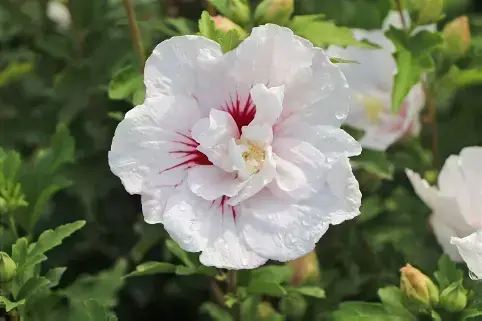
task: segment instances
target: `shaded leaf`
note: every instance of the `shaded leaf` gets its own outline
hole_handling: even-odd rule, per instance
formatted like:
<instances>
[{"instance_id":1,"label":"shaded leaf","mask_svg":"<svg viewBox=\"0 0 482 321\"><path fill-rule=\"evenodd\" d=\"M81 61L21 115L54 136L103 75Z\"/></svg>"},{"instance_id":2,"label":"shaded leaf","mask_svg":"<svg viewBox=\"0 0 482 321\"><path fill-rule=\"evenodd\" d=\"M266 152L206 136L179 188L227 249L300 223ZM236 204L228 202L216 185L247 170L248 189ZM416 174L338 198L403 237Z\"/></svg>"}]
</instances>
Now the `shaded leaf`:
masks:
<instances>
[{"instance_id":1,"label":"shaded leaf","mask_svg":"<svg viewBox=\"0 0 482 321\"><path fill-rule=\"evenodd\" d=\"M172 264L163 262L144 262L136 267L136 271L130 273L126 275L126 277L139 276L158 274L170 273L174 273L176 270L176 266Z\"/></svg>"},{"instance_id":2,"label":"shaded leaf","mask_svg":"<svg viewBox=\"0 0 482 321\"><path fill-rule=\"evenodd\" d=\"M280 285L276 283L265 282L263 281L259 281L257 282L251 282L247 288L247 292L251 294L259 294L271 296L276 297L281 297L287 294L287 291Z\"/></svg>"},{"instance_id":3,"label":"shaded leaf","mask_svg":"<svg viewBox=\"0 0 482 321\"><path fill-rule=\"evenodd\" d=\"M6 312L8 312L16 308L25 304L25 299L15 302L12 302L5 297L4 296L0 296L0 306L4 305Z\"/></svg>"}]
</instances>

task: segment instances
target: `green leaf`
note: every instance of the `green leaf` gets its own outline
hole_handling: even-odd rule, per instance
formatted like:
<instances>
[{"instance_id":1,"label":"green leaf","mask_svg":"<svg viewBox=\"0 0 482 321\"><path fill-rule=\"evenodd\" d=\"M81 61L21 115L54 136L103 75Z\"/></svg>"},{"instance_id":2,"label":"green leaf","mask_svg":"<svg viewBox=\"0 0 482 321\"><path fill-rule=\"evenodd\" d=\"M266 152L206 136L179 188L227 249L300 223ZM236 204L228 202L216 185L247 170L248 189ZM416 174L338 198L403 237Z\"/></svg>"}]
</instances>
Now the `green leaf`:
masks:
<instances>
[{"instance_id":1,"label":"green leaf","mask_svg":"<svg viewBox=\"0 0 482 321\"><path fill-rule=\"evenodd\" d=\"M12 258L16 263L18 267L21 267L25 262L27 258L28 250L28 243L27 238L23 237L19 239L18 239L15 244L12 245Z\"/></svg>"},{"instance_id":2,"label":"green leaf","mask_svg":"<svg viewBox=\"0 0 482 321\"><path fill-rule=\"evenodd\" d=\"M4 296L0 296L0 306L2 306L2 304L5 308L5 311L8 312L16 308L25 304L25 299L15 302L12 302L5 297Z\"/></svg>"},{"instance_id":3,"label":"green leaf","mask_svg":"<svg viewBox=\"0 0 482 321\"><path fill-rule=\"evenodd\" d=\"M276 297L281 297L287 294L287 292L282 286L277 283L275 283L264 281L259 281L257 282L251 282L247 288L247 292L251 294L259 294L271 296Z\"/></svg>"},{"instance_id":4,"label":"green leaf","mask_svg":"<svg viewBox=\"0 0 482 321\"><path fill-rule=\"evenodd\" d=\"M75 140L71 135L66 125L61 124L57 128L56 132L52 138L50 143L50 147L39 151L35 160L37 169L47 172L53 172L58 169L61 165L72 162L75 155Z\"/></svg>"},{"instance_id":5,"label":"green leaf","mask_svg":"<svg viewBox=\"0 0 482 321\"><path fill-rule=\"evenodd\" d=\"M58 285L62 276L66 270L68 268L64 267L58 267L50 269L46 274L44 277L50 281L49 287L54 287Z\"/></svg>"},{"instance_id":6,"label":"green leaf","mask_svg":"<svg viewBox=\"0 0 482 321\"><path fill-rule=\"evenodd\" d=\"M403 49L394 54L397 65L397 72L394 78L394 85L392 91L392 109L395 113L400 110L405 98L408 94L413 86L419 82L421 77L422 71L419 65L410 52Z\"/></svg>"},{"instance_id":7,"label":"green leaf","mask_svg":"<svg viewBox=\"0 0 482 321\"><path fill-rule=\"evenodd\" d=\"M154 262L150 261L152 262L145 262L141 264L136 267L136 271L130 273L126 275L126 277L139 276L158 274L173 273L176 271L176 266L172 264L163 262Z\"/></svg>"},{"instance_id":8,"label":"green leaf","mask_svg":"<svg viewBox=\"0 0 482 321\"><path fill-rule=\"evenodd\" d=\"M410 311L405 308L403 304L403 300L404 296L402 291L398 287L392 286L388 286L378 290L378 294L386 310L393 315L398 315L410 320L416 321L418 319L413 315L412 315Z\"/></svg>"},{"instance_id":9,"label":"green leaf","mask_svg":"<svg viewBox=\"0 0 482 321\"><path fill-rule=\"evenodd\" d=\"M114 75L112 79L109 84L108 90L108 94L110 99L119 100L128 100L132 102L135 101L135 105L140 102L141 104L144 99L144 94L145 90L142 75L134 66L130 65L117 71Z\"/></svg>"},{"instance_id":10,"label":"green leaf","mask_svg":"<svg viewBox=\"0 0 482 321\"><path fill-rule=\"evenodd\" d=\"M200 34L205 37L212 40L217 41L218 39L218 31L216 30L214 22L207 11L203 11L201 15L201 17L199 21L199 26Z\"/></svg>"},{"instance_id":11,"label":"green leaf","mask_svg":"<svg viewBox=\"0 0 482 321\"><path fill-rule=\"evenodd\" d=\"M50 282L51 281L44 277L33 277L29 279L28 279L20 289L16 297L17 300L20 300L25 299L39 291L46 288L50 283Z\"/></svg>"},{"instance_id":12,"label":"green leaf","mask_svg":"<svg viewBox=\"0 0 482 321\"><path fill-rule=\"evenodd\" d=\"M90 299L79 303L75 303L75 311L76 309L74 320L83 321L116 321L117 319L113 314L95 300Z\"/></svg>"},{"instance_id":13,"label":"green leaf","mask_svg":"<svg viewBox=\"0 0 482 321\"><path fill-rule=\"evenodd\" d=\"M208 0L222 15L227 16L228 16L230 12L229 7L229 1L231 0Z\"/></svg>"},{"instance_id":14,"label":"green leaf","mask_svg":"<svg viewBox=\"0 0 482 321\"><path fill-rule=\"evenodd\" d=\"M72 301L81 302L91 299L97 300L99 304L107 307L111 307L115 306L117 301L116 297L117 293L122 287L125 279L123 277L126 273L127 263L124 259L120 259L113 267L112 269L102 271L96 275L79 276L69 287L58 291L60 294L68 298Z\"/></svg>"},{"instance_id":15,"label":"green leaf","mask_svg":"<svg viewBox=\"0 0 482 321\"><path fill-rule=\"evenodd\" d=\"M234 321L229 312L225 310L219 306L213 303L209 302L204 302L201 306L199 310L200 312L201 313L209 315L214 321Z\"/></svg>"},{"instance_id":16,"label":"green leaf","mask_svg":"<svg viewBox=\"0 0 482 321\"><path fill-rule=\"evenodd\" d=\"M303 295L317 298L322 299L326 297L325 291L321 288L317 286L303 286L299 287L286 287L287 292L293 292L298 293Z\"/></svg>"},{"instance_id":17,"label":"green leaf","mask_svg":"<svg viewBox=\"0 0 482 321\"><path fill-rule=\"evenodd\" d=\"M272 265L270 266L266 266L253 270L252 269L250 285L251 284L259 282L263 282L279 284L290 281L292 277L293 271L289 266L283 265Z\"/></svg>"},{"instance_id":18,"label":"green leaf","mask_svg":"<svg viewBox=\"0 0 482 321\"><path fill-rule=\"evenodd\" d=\"M14 183L18 172L21 166L21 156L18 152L14 151L9 151L5 152L0 146L0 174L3 174L3 177L6 182Z\"/></svg>"},{"instance_id":19,"label":"green leaf","mask_svg":"<svg viewBox=\"0 0 482 321\"><path fill-rule=\"evenodd\" d=\"M167 239L165 242L166 247L168 248L170 252L178 258L188 267L194 268L196 266L189 257L188 253L185 251L175 242L173 240Z\"/></svg>"},{"instance_id":20,"label":"green leaf","mask_svg":"<svg viewBox=\"0 0 482 321\"><path fill-rule=\"evenodd\" d=\"M130 256L135 263L139 263L148 251L157 244L164 238L164 234L162 229L157 225L148 224L143 221L135 224L134 229L139 237L139 239L135 245L132 248L130 252Z\"/></svg>"},{"instance_id":21,"label":"green leaf","mask_svg":"<svg viewBox=\"0 0 482 321\"><path fill-rule=\"evenodd\" d=\"M383 179L389 180L393 179L394 168L393 164L388 161L386 153L365 149L360 156L351 158L355 163L368 172L377 176Z\"/></svg>"},{"instance_id":22,"label":"green leaf","mask_svg":"<svg viewBox=\"0 0 482 321\"><path fill-rule=\"evenodd\" d=\"M461 281L463 278L463 271L458 269L457 269L456 265L448 256L444 254L440 258L437 265L437 270L434 275L439 285L441 291L442 291L449 286L454 283Z\"/></svg>"},{"instance_id":23,"label":"green leaf","mask_svg":"<svg viewBox=\"0 0 482 321\"><path fill-rule=\"evenodd\" d=\"M333 321L403 321L414 320L410 318L406 318L399 316L390 315L384 308L382 304L377 303L359 302L346 302L341 304L339 310L333 313Z\"/></svg>"},{"instance_id":24,"label":"green leaf","mask_svg":"<svg viewBox=\"0 0 482 321\"><path fill-rule=\"evenodd\" d=\"M63 225L58 227L54 230L48 230L43 232L38 239L36 243L31 244L29 248L28 255L24 268L40 263L46 259L44 253L61 244L63 240L84 226L86 222L84 221L79 221Z\"/></svg>"},{"instance_id":25,"label":"green leaf","mask_svg":"<svg viewBox=\"0 0 482 321\"><path fill-rule=\"evenodd\" d=\"M176 275L182 275L180 276L191 275L196 274L197 270L195 267L191 267L180 265L178 267L177 265L175 271Z\"/></svg>"},{"instance_id":26,"label":"green leaf","mask_svg":"<svg viewBox=\"0 0 482 321\"><path fill-rule=\"evenodd\" d=\"M242 41L239 35L239 33L234 30L229 30L229 31L225 33L219 32L218 41L220 45L223 52L224 53L225 53L234 49L239 45Z\"/></svg>"},{"instance_id":27,"label":"green leaf","mask_svg":"<svg viewBox=\"0 0 482 321\"><path fill-rule=\"evenodd\" d=\"M335 23L331 21L324 21L319 19L323 17L322 15L311 15L307 16L294 16L289 26L295 34L304 38L312 42L315 46L324 47L330 45L335 45L344 47L349 46L355 46L363 48L378 48L378 46L365 41L360 41L356 40L352 32L349 28L335 25Z\"/></svg>"},{"instance_id":28,"label":"green leaf","mask_svg":"<svg viewBox=\"0 0 482 321\"><path fill-rule=\"evenodd\" d=\"M0 88L9 84L17 80L26 74L32 71L34 66L32 62L11 62L4 70L0 71Z\"/></svg>"},{"instance_id":29,"label":"green leaf","mask_svg":"<svg viewBox=\"0 0 482 321\"><path fill-rule=\"evenodd\" d=\"M348 60L341 58L334 57L330 57L330 61L335 64L344 63L350 63L361 64L357 61L353 60Z\"/></svg>"},{"instance_id":30,"label":"green leaf","mask_svg":"<svg viewBox=\"0 0 482 321\"><path fill-rule=\"evenodd\" d=\"M374 195L368 198L364 199L363 198L362 204L360 208L361 215L357 218L357 221L362 223L371 220L375 218L383 212L384 208L384 203L380 196Z\"/></svg>"}]
</instances>

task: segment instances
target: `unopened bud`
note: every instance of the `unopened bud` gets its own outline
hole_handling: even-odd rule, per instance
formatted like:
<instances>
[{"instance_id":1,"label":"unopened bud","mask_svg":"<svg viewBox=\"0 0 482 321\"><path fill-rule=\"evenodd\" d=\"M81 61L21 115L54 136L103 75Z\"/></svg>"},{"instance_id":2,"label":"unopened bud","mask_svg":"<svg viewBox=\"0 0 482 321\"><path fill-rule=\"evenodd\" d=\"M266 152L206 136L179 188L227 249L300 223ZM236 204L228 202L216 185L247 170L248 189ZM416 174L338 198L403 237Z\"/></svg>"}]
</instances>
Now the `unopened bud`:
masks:
<instances>
[{"instance_id":1,"label":"unopened bud","mask_svg":"<svg viewBox=\"0 0 482 321\"><path fill-rule=\"evenodd\" d=\"M249 22L251 13L250 10L247 0L231 0L230 3L229 13L229 18L237 22L238 23L243 25Z\"/></svg>"},{"instance_id":2,"label":"unopened bud","mask_svg":"<svg viewBox=\"0 0 482 321\"><path fill-rule=\"evenodd\" d=\"M287 265L293 270L293 274L291 282L292 285L297 286L304 284L311 283L315 283L320 280L320 272L318 260L315 250L306 255L293 261L288 262Z\"/></svg>"},{"instance_id":3,"label":"unopened bud","mask_svg":"<svg viewBox=\"0 0 482 321\"><path fill-rule=\"evenodd\" d=\"M439 289L430 278L417 269L413 267L408 263L405 267L401 268L401 281L400 286L401 290L405 293L407 297L425 306L434 306L438 304L439 300Z\"/></svg>"},{"instance_id":4,"label":"unopened bud","mask_svg":"<svg viewBox=\"0 0 482 321\"><path fill-rule=\"evenodd\" d=\"M15 276L17 267L15 262L12 260L8 254L4 252L0 252L0 284L10 282L14 276Z\"/></svg>"},{"instance_id":5,"label":"unopened bud","mask_svg":"<svg viewBox=\"0 0 482 321\"><path fill-rule=\"evenodd\" d=\"M246 31L241 27L232 21L225 17L220 15L219 15L212 17L213 22L214 21L216 29L220 30L226 33L231 30L234 30L239 36L241 40L245 39L248 35Z\"/></svg>"},{"instance_id":6,"label":"unopened bud","mask_svg":"<svg viewBox=\"0 0 482 321\"><path fill-rule=\"evenodd\" d=\"M305 314L307 309L307 302L301 294L295 292L291 292L280 300L279 307L280 311L290 319L294 320L298 320L302 318Z\"/></svg>"},{"instance_id":7,"label":"unopened bud","mask_svg":"<svg viewBox=\"0 0 482 321\"><path fill-rule=\"evenodd\" d=\"M467 303L467 291L460 282L457 282L452 284L442 291L440 298L440 303L443 308L450 312L460 312L466 307Z\"/></svg>"},{"instance_id":8,"label":"unopened bud","mask_svg":"<svg viewBox=\"0 0 482 321\"><path fill-rule=\"evenodd\" d=\"M263 0L258 6L255 11L255 20L257 24L274 23L280 25L286 25L289 21L294 9L294 0Z\"/></svg>"},{"instance_id":9,"label":"unopened bud","mask_svg":"<svg viewBox=\"0 0 482 321\"><path fill-rule=\"evenodd\" d=\"M445 26L443 31L443 35L445 42L445 50L448 55L454 58L459 58L463 56L467 53L471 46L471 36L468 18L466 16L462 16L455 19L449 23Z\"/></svg>"}]
</instances>

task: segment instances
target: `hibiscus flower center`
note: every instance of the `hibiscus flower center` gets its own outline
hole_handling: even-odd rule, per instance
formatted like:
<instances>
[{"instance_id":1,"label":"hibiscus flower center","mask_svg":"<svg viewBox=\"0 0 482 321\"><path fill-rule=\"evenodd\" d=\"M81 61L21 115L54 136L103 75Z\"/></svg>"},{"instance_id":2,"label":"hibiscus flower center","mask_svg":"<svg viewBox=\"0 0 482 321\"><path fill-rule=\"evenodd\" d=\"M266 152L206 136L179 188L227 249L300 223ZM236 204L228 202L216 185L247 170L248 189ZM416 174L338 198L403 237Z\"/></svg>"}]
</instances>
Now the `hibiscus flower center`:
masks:
<instances>
[{"instance_id":1,"label":"hibiscus flower center","mask_svg":"<svg viewBox=\"0 0 482 321\"><path fill-rule=\"evenodd\" d=\"M363 97L359 97L359 99L364 107L368 117L372 122L377 123L380 121L380 116L383 111L384 111L384 105L383 101L378 98L371 96L365 96Z\"/></svg>"},{"instance_id":2,"label":"hibiscus flower center","mask_svg":"<svg viewBox=\"0 0 482 321\"><path fill-rule=\"evenodd\" d=\"M253 142L245 139L241 139L237 142L241 144L248 149L241 154L245 162L249 172L251 175L259 172L262 166L265 159L265 152L264 148L261 143Z\"/></svg>"}]
</instances>

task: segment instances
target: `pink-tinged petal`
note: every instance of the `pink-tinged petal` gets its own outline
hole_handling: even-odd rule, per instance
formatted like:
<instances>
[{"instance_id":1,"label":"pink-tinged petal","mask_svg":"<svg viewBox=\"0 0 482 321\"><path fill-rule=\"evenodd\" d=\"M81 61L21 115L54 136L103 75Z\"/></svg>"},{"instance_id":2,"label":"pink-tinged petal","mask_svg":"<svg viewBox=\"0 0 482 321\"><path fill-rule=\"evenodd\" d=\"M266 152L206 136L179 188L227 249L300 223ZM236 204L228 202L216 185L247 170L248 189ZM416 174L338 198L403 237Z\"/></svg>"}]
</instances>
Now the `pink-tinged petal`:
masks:
<instances>
[{"instance_id":1,"label":"pink-tinged petal","mask_svg":"<svg viewBox=\"0 0 482 321\"><path fill-rule=\"evenodd\" d=\"M266 144L271 144L273 140L273 133L272 128L270 125L264 124L262 125L251 125L243 127L243 129L242 138L248 140L248 141L259 142Z\"/></svg>"},{"instance_id":2,"label":"pink-tinged petal","mask_svg":"<svg viewBox=\"0 0 482 321\"><path fill-rule=\"evenodd\" d=\"M213 147L220 144L227 144L230 139L239 137L239 134L237 126L231 115L227 112L215 109L211 109L209 118L204 118L198 121L194 126L191 133L193 138L201 145L204 147Z\"/></svg>"},{"instance_id":3,"label":"pink-tinged petal","mask_svg":"<svg viewBox=\"0 0 482 321\"><path fill-rule=\"evenodd\" d=\"M113 173L120 177L127 191L132 194L140 193L145 182L159 176L163 177L164 185L174 185L180 182L185 175L185 166L203 162L202 155L195 154L197 143L182 133L186 133L200 117L196 103L193 99L181 97L170 97L160 96L145 101L144 105L139 106L129 111L117 127L109 154L109 164Z\"/></svg>"},{"instance_id":4,"label":"pink-tinged petal","mask_svg":"<svg viewBox=\"0 0 482 321\"><path fill-rule=\"evenodd\" d=\"M265 151L265 157L264 162L261 168L258 173L251 175L247 180L245 185L238 194L230 199L227 203L232 206L234 206L247 199L251 197L257 193L270 183L274 178L276 171L276 165L274 161L271 146L268 146Z\"/></svg>"},{"instance_id":5,"label":"pink-tinged petal","mask_svg":"<svg viewBox=\"0 0 482 321\"><path fill-rule=\"evenodd\" d=\"M458 235L445 221L434 215L430 220L431 225L434 231L435 237L445 253L455 262L461 262L462 259L458 252L456 247L450 242L451 238Z\"/></svg>"},{"instance_id":6,"label":"pink-tinged petal","mask_svg":"<svg viewBox=\"0 0 482 321\"><path fill-rule=\"evenodd\" d=\"M460 154L460 167L463 173L465 179L465 183L469 198L468 202L465 203L468 207L467 211L463 213L468 223L477 228L482 228L482 147L465 147ZM461 190L458 194L462 194ZM459 200L459 204L462 204Z\"/></svg>"},{"instance_id":7,"label":"pink-tinged petal","mask_svg":"<svg viewBox=\"0 0 482 321\"><path fill-rule=\"evenodd\" d=\"M151 56L147 59L144 74L144 80L146 87L146 97L152 97L160 95L183 95L191 97L202 91L207 73L211 67L212 61L222 56L222 52L219 45L215 42L203 37L197 36L184 36L180 37L173 37L160 43L154 50Z\"/></svg>"},{"instance_id":8,"label":"pink-tinged petal","mask_svg":"<svg viewBox=\"0 0 482 321\"><path fill-rule=\"evenodd\" d=\"M472 273L471 277L478 280L482 278L482 230L478 230L478 231L466 237L462 238L453 237L450 243L456 246L460 255L467 265L468 268Z\"/></svg>"},{"instance_id":9,"label":"pink-tinged petal","mask_svg":"<svg viewBox=\"0 0 482 321\"><path fill-rule=\"evenodd\" d=\"M267 125L272 126L279 118L281 114L283 108L284 86L268 88L263 84L257 84L250 91L253 101L256 106L256 113L254 118L250 125Z\"/></svg>"},{"instance_id":10,"label":"pink-tinged petal","mask_svg":"<svg viewBox=\"0 0 482 321\"><path fill-rule=\"evenodd\" d=\"M219 220L216 221L208 242L200 257L200 262L207 266L215 266L219 268L232 269L252 269L264 264L267 260L249 248L244 241L239 235L234 217L231 215L218 216Z\"/></svg>"},{"instance_id":11,"label":"pink-tinged petal","mask_svg":"<svg viewBox=\"0 0 482 321\"><path fill-rule=\"evenodd\" d=\"M188 177L187 181L190 189L193 193L201 197L206 200L215 200L223 196L233 197L244 187L245 183L237 178L237 174L226 172L215 166L199 166L188 171Z\"/></svg>"},{"instance_id":12,"label":"pink-tinged petal","mask_svg":"<svg viewBox=\"0 0 482 321\"><path fill-rule=\"evenodd\" d=\"M439 191L435 188L429 185L427 181L421 178L419 174L414 172L409 169L405 169L405 172L411 183L416 193L429 208L434 209L437 203Z\"/></svg>"},{"instance_id":13,"label":"pink-tinged petal","mask_svg":"<svg viewBox=\"0 0 482 321\"><path fill-rule=\"evenodd\" d=\"M240 213L237 217L237 223L248 246L261 256L281 261L286 261L294 259L309 253L331 224L338 224L359 215L359 209L361 201L361 194L358 188L358 184L351 171L348 160L341 160L334 164L335 168L326 178L319 181L320 193L310 198L293 202L288 199L281 199L274 195L266 189L239 205Z\"/></svg>"}]
</instances>

